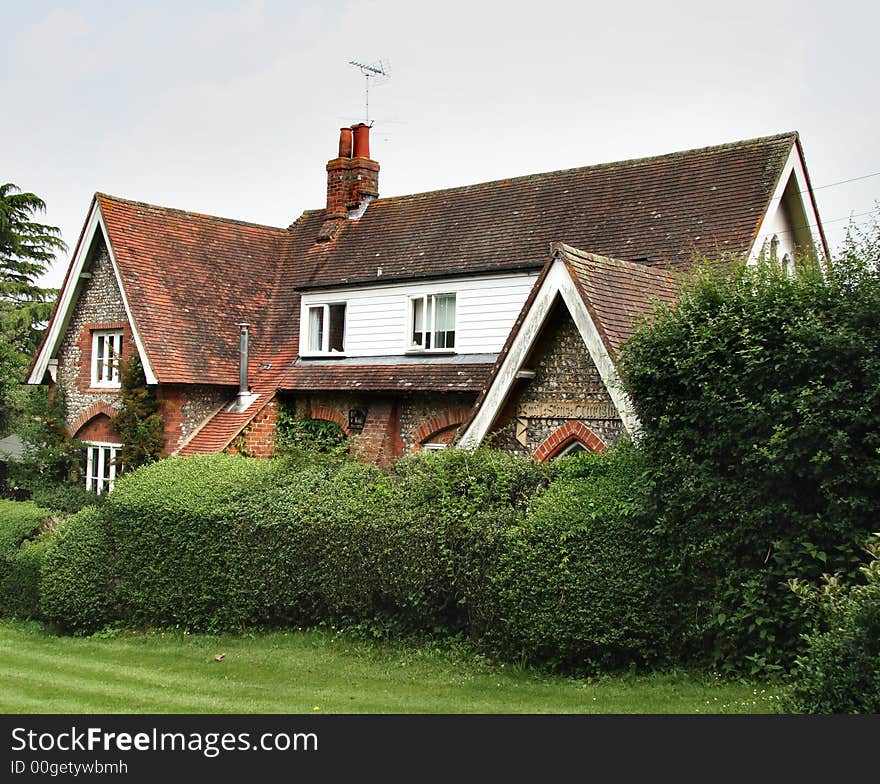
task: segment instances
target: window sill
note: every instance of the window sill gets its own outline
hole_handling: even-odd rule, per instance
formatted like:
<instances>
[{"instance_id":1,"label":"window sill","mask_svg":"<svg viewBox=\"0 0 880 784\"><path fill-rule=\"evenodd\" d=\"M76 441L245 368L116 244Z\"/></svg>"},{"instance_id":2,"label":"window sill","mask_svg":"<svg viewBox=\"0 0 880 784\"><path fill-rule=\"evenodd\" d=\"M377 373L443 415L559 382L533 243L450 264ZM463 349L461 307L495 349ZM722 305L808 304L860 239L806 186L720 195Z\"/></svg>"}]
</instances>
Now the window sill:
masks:
<instances>
[{"instance_id":1,"label":"window sill","mask_svg":"<svg viewBox=\"0 0 880 784\"><path fill-rule=\"evenodd\" d=\"M408 355L422 355L445 356L449 356L456 355L458 352L452 349L408 349L404 352Z\"/></svg>"},{"instance_id":2,"label":"window sill","mask_svg":"<svg viewBox=\"0 0 880 784\"><path fill-rule=\"evenodd\" d=\"M299 358L304 360L315 359L319 359L323 360L330 359L343 359L347 358L347 354L340 352L312 352L310 353L304 353L300 354Z\"/></svg>"},{"instance_id":3,"label":"window sill","mask_svg":"<svg viewBox=\"0 0 880 784\"><path fill-rule=\"evenodd\" d=\"M117 392L121 392L121 385L94 385L94 384L85 390L86 393L96 393Z\"/></svg>"}]
</instances>

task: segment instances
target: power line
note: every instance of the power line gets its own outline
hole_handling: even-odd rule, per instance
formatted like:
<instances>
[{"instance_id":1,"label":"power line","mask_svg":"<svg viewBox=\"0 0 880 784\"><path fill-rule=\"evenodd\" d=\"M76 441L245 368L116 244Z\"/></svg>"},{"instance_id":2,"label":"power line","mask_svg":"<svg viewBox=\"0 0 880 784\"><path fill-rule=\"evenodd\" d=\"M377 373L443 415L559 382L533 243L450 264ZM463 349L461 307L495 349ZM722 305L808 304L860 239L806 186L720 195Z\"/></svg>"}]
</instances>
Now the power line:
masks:
<instances>
[{"instance_id":1,"label":"power line","mask_svg":"<svg viewBox=\"0 0 880 784\"><path fill-rule=\"evenodd\" d=\"M762 236L769 236L772 234L776 235L790 233L806 228L816 228L820 225L817 223L809 223L800 225L788 230L784 230L762 233ZM826 220L822 220L822 226L832 223L848 220L869 215L876 214L875 210L865 212L838 218Z\"/></svg>"},{"instance_id":2,"label":"power line","mask_svg":"<svg viewBox=\"0 0 880 784\"><path fill-rule=\"evenodd\" d=\"M814 191L835 186L879 176L880 176L880 172L877 172L847 179L819 186L813 187L812 190ZM799 192L803 193L806 191L801 191Z\"/></svg>"}]
</instances>

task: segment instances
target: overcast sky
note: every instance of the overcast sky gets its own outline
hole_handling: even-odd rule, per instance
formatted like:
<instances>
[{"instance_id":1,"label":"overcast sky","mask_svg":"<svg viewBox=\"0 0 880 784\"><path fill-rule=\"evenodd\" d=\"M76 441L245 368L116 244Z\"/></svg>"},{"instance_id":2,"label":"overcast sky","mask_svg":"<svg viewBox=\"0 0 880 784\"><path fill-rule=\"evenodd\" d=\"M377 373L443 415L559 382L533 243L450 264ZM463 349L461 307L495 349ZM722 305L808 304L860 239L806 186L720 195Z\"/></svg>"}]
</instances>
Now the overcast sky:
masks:
<instances>
[{"instance_id":1,"label":"overcast sky","mask_svg":"<svg viewBox=\"0 0 880 784\"><path fill-rule=\"evenodd\" d=\"M43 221L60 227L72 250L95 190L162 205L279 226L325 203L325 162L336 154L338 127L364 119L364 79L348 60L390 63L391 79L371 89L372 155L381 164L380 191L388 196L674 151L792 130L800 131L812 182L816 187L880 172L877 30L880 12L875 2L651 2L535 1L422 3L411 0L201 2L154 0L147 2L15 2L0 0L3 41L0 72L4 114L0 128L0 179L41 195L49 207ZM863 222L880 196L880 176L815 191L832 249L840 240L849 215ZM48 283L59 284L68 258L60 256Z\"/></svg>"}]
</instances>

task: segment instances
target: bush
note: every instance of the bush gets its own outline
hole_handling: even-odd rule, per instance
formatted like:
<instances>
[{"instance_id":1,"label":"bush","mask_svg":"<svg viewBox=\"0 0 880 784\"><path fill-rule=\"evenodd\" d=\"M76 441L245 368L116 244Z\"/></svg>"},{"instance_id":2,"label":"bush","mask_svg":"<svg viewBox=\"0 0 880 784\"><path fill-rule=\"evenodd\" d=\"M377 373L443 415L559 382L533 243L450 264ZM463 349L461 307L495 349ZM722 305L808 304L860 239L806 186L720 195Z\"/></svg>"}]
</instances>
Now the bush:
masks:
<instances>
[{"instance_id":1,"label":"bush","mask_svg":"<svg viewBox=\"0 0 880 784\"><path fill-rule=\"evenodd\" d=\"M237 493L272 471L272 465L266 462L222 455L208 457L168 458L139 469L120 478L102 507L117 554L120 597L130 623L166 626L178 625L191 629L210 630L233 627L237 619L232 600L234 561L240 527L240 514L234 502Z\"/></svg>"},{"instance_id":2,"label":"bush","mask_svg":"<svg viewBox=\"0 0 880 784\"><path fill-rule=\"evenodd\" d=\"M400 460L394 477L355 463L280 464L278 472L248 494L241 542L244 550L237 560L240 570L238 581L245 617L265 623L310 623L325 621L368 626L375 635L390 631L449 634L480 629L491 611L487 604L486 571L497 556L498 531L523 518L527 501L544 481L544 467L483 449L477 452L449 451Z\"/></svg>"},{"instance_id":3,"label":"bush","mask_svg":"<svg viewBox=\"0 0 880 784\"><path fill-rule=\"evenodd\" d=\"M825 628L806 635L807 651L798 658L793 691L788 706L791 711L817 714L880 713L880 539L876 539L866 548L872 559L860 570L866 579L865 584L846 587L839 577L824 576L822 589L817 589L803 581L793 580L791 586L806 604L818 606L824 615Z\"/></svg>"},{"instance_id":4,"label":"bush","mask_svg":"<svg viewBox=\"0 0 880 784\"><path fill-rule=\"evenodd\" d=\"M654 522L646 517L644 497L648 490L643 473L643 456L630 446L621 446L603 455L584 455L565 459L557 469L558 477L534 504L524 525L509 529L494 581L502 624L491 637L505 654L532 663L545 662L564 669L586 670L618 668L631 663L645 665L668 659L674 645L682 611L668 587L651 530Z\"/></svg>"},{"instance_id":5,"label":"bush","mask_svg":"<svg viewBox=\"0 0 880 784\"><path fill-rule=\"evenodd\" d=\"M788 579L801 576L816 580L825 571L855 572L854 549L868 536L880 498L880 277L874 251L867 247L823 269L803 261L795 277L786 276L775 265L705 267L685 289L678 307L664 309L629 341L622 354L622 373L644 428L642 444L656 491L651 498L666 553L669 579L699 602L691 630L694 649L720 670L763 672L792 665L810 621L785 585Z\"/></svg>"},{"instance_id":6,"label":"bush","mask_svg":"<svg viewBox=\"0 0 880 784\"><path fill-rule=\"evenodd\" d=\"M73 514L88 506L99 506L107 496L89 492L82 483L38 481L31 485L31 497L33 501L42 507L66 514Z\"/></svg>"},{"instance_id":7,"label":"bush","mask_svg":"<svg viewBox=\"0 0 880 784\"><path fill-rule=\"evenodd\" d=\"M122 477L101 510L107 531L98 549L112 546L118 592L118 602L128 623L218 630L257 624L296 624L332 622L368 628L373 632L455 633L484 627L494 612L486 579L499 548L501 531L523 520L528 502L546 480L546 467L496 453L453 451L401 461L396 476L334 456L265 462L226 456L164 460ZM60 597L71 592L62 584L51 595L58 598L52 617L59 620L68 612ZM98 624L87 612L71 612L81 626ZM73 576L89 574L90 566L81 563ZM92 558L92 550L86 548L80 558Z\"/></svg>"},{"instance_id":8,"label":"bush","mask_svg":"<svg viewBox=\"0 0 880 784\"><path fill-rule=\"evenodd\" d=\"M92 632L120 619L117 594L116 561L110 533L101 512L96 507L88 507L63 522L45 549L40 586L42 615L44 619L65 629L83 632Z\"/></svg>"},{"instance_id":9,"label":"bush","mask_svg":"<svg viewBox=\"0 0 880 784\"><path fill-rule=\"evenodd\" d=\"M39 583L42 560L49 538L48 534L41 535L41 530L51 528L52 514L49 510L39 507L32 502L20 502L0 500L0 616L27 618L39 618Z\"/></svg>"}]
</instances>

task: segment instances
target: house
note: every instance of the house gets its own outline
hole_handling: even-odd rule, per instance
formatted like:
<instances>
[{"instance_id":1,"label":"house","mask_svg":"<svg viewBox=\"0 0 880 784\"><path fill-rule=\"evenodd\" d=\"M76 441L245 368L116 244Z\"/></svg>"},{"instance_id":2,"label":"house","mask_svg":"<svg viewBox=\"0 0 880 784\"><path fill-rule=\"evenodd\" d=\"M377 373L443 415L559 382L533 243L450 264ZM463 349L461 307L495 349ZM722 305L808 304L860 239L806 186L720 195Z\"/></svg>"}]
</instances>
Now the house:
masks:
<instances>
[{"instance_id":1,"label":"house","mask_svg":"<svg viewBox=\"0 0 880 784\"><path fill-rule=\"evenodd\" d=\"M636 319L658 300L675 300L675 274L688 266L694 254L771 254L787 265L798 248L827 252L798 134L790 133L636 160L577 168L406 196L379 198L379 164L371 158L367 124L340 130L338 155L327 163L326 207L305 212L285 229L159 207L99 193L95 194L44 340L30 370L29 384L56 384L65 391L69 432L88 444L86 485L100 493L112 486L119 440L110 423L119 399L119 360L136 351L162 405L168 454L191 455L229 450L271 456L279 406L298 416L337 422L362 459L382 463L417 450L490 443L515 453L547 460L571 448L601 449L637 427L632 407L616 381L615 358Z\"/></svg>"}]
</instances>

